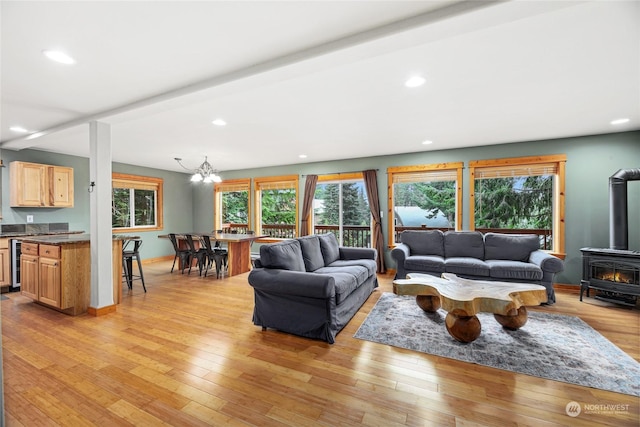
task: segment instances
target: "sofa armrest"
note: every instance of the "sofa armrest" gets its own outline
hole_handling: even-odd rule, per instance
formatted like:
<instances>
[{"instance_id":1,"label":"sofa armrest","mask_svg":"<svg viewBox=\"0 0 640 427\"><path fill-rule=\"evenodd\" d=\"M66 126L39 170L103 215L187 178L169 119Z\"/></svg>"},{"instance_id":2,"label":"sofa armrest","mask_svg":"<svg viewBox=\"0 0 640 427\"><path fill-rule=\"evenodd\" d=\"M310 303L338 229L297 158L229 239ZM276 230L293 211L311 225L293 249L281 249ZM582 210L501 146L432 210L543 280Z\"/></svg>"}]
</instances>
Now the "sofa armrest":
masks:
<instances>
[{"instance_id":1,"label":"sofa armrest","mask_svg":"<svg viewBox=\"0 0 640 427\"><path fill-rule=\"evenodd\" d=\"M410 249L408 245L401 243L391 250L391 257L400 265L404 265L404 261L410 256Z\"/></svg>"},{"instance_id":2,"label":"sofa armrest","mask_svg":"<svg viewBox=\"0 0 640 427\"><path fill-rule=\"evenodd\" d=\"M376 249L370 248L343 247L342 247L339 248L340 255L340 259L343 260L371 259L376 259L376 255L377 253Z\"/></svg>"},{"instance_id":3,"label":"sofa armrest","mask_svg":"<svg viewBox=\"0 0 640 427\"><path fill-rule=\"evenodd\" d=\"M560 272L564 270L564 265L562 260L548 253L541 250L536 250L531 253L529 258L529 262L538 265L542 270L547 272L556 273Z\"/></svg>"},{"instance_id":4,"label":"sofa armrest","mask_svg":"<svg viewBox=\"0 0 640 427\"><path fill-rule=\"evenodd\" d=\"M332 276L311 273L278 269L258 268L254 268L249 274L248 278L249 284L257 290L267 292L300 296L314 298L327 298L332 297L335 293L335 282Z\"/></svg>"}]
</instances>

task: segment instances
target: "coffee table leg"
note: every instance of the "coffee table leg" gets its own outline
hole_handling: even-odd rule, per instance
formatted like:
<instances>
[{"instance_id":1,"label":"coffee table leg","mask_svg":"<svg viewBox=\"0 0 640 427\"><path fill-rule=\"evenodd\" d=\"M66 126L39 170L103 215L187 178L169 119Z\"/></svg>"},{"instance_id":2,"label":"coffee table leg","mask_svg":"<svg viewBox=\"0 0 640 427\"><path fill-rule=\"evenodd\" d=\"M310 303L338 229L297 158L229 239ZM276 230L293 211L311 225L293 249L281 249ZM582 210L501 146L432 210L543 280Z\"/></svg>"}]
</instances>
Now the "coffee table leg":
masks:
<instances>
[{"instance_id":1,"label":"coffee table leg","mask_svg":"<svg viewBox=\"0 0 640 427\"><path fill-rule=\"evenodd\" d=\"M450 335L459 342L467 343L472 342L478 338L481 332L481 325L479 320L476 315L470 316L459 316L449 311L445 319L445 325Z\"/></svg>"},{"instance_id":2,"label":"coffee table leg","mask_svg":"<svg viewBox=\"0 0 640 427\"><path fill-rule=\"evenodd\" d=\"M439 296L423 295L416 295L416 302L419 307L426 312L435 313L441 306L441 302Z\"/></svg>"},{"instance_id":3,"label":"coffee table leg","mask_svg":"<svg viewBox=\"0 0 640 427\"><path fill-rule=\"evenodd\" d=\"M527 311L525 306L521 306L514 315L506 315L494 314L496 321L505 328L511 330L517 330L526 324L528 318Z\"/></svg>"}]
</instances>

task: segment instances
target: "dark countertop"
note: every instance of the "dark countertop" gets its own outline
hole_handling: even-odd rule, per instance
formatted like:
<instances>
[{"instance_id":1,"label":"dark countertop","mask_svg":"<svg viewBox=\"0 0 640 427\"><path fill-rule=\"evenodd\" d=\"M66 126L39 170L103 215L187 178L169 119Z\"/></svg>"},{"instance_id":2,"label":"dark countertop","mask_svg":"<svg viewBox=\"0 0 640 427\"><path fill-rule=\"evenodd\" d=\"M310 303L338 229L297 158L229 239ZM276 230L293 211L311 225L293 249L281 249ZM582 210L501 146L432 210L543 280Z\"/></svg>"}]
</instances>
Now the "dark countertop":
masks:
<instances>
[{"instance_id":1,"label":"dark countertop","mask_svg":"<svg viewBox=\"0 0 640 427\"><path fill-rule=\"evenodd\" d=\"M57 245L71 244L85 242L90 242L90 234L86 233L82 234L67 234L53 235L31 236L20 238L24 242ZM113 240L127 240L139 238L138 236L124 235L118 234L113 236Z\"/></svg>"},{"instance_id":2,"label":"dark countertop","mask_svg":"<svg viewBox=\"0 0 640 427\"><path fill-rule=\"evenodd\" d=\"M0 238L23 237L39 236L56 235L77 234L81 234L85 232L83 231L50 231L48 232L37 233L17 232L10 232L0 233Z\"/></svg>"}]
</instances>

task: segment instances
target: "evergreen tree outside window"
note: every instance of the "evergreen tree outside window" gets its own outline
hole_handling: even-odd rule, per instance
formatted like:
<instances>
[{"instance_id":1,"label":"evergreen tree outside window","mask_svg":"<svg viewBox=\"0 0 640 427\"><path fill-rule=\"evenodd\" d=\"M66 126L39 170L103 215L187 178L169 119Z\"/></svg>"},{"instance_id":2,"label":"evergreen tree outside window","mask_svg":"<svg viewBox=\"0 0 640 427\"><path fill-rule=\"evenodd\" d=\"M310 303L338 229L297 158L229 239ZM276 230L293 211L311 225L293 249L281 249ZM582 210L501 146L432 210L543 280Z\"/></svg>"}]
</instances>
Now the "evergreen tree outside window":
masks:
<instances>
[{"instance_id":1,"label":"evergreen tree outside window","mask_svg":"<svg viewBox=\"0 0 640 427\"><path fill-rule=\"evenodd\" d=\"M241 179L239 180L231 180L215 184L214 208L215 212L215 228L233 232L244 233L249 230L249 220L250 216L249 203L250 179Z\"/></svg>"},{"instance_id":2,"label":"evergreen tree outside window","mask_svg":"<svg viewBox=\"0 0 640 427\"><path fill-rule=\"evenodd\" d=\"M294 238L298 236L298 175L286 176L258 178L254 179L255 195L256 227L256 233L268 235L272 238L277 239Z\"/></svg>"},{"instance_id":3,"label":"evergreen tree outside window","mask_svg":"<svg viewBox=\"0 0 640 427\"><path fill-rule=\"evenodd\" d=\"M331 232L335 234L341 246L358 247L371 247L371 216L364 181L360 172L356 174L348 174L320 176L316 188L314 200L313 215L314 233L322 234Z\"/></svg>"},{"instance_id":4,"label":"evergreen tree outside window","mask_svg":"<svg viewBox=\"0 0 640 427\"><path fill-rule=\"evenodd\" d=\"M162 191L163 183L162 179L149 177L120 174L112 174L112 227L114 232L121 232L137 230L149 231L162 229Z\"/></svg>"},{"instance_id":5,"label":"evergreen tree outside window","mask_svg":"<svg viewBox=\"0 0 640 427\"><path fill-rule=\"evenodd\" d=\"M389 230L392 230L390 240L392 245L398 242L400 233L404 230L411 229L461 229L462 196L461 187L463 162L458 162L440 164L393 167L387 169L388 181Z\"/></svg>"},{"instance_id":6,"label":"evergreen tree outside window","mask_svg":"<svg viewBox=\"0 0 640 427\"><path fill-rule=\"evenodd\" d=\"M555 254L564 255L564 175L566 156L562 155L548 156L502 159L470 162L470 183L472 202L472 229L483 231L491 231L508 232L513 229L519 232L536 234L540 237L541 249L552 250Z\"/></svg>"}]
</instances>

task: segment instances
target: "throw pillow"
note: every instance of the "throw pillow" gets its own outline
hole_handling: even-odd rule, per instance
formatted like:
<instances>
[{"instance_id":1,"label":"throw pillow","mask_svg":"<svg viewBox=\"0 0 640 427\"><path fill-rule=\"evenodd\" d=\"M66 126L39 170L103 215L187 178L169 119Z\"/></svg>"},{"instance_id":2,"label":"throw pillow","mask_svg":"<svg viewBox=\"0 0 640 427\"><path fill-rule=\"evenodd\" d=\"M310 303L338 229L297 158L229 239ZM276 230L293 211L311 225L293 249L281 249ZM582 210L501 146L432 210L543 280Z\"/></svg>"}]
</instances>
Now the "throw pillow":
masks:
<instances>
[{"instance_id":1,"label":"throw pillow","mask_svg":"<svg viewBox=\"0 0 640 427\"><path fill-rule=\"evenodd\" d=\"M490 260L509 260L527 262L531 253L540 248L540 244L538 240L538 236L530 234L512 234L486 233L484 237L485 245L485 259Z\"/></svg>"},{"instance_id":2,"label":"throw pillow","mask_svg":"<svg viewBox=\"0 0 640 427\"><path fill-rule=\"evenodd\" d=\"M311 236L305 236L297 239L300 243L302 251L302 255L306 271L311 272L325 266L324 259L321 250L320 242L317 236L313 235Z\"/></svg>"},{"instance_id":3,"label":"throw pillow","mask_svg":"<svg viewBox=\"0 0 640 427\"><path fill-rule=\"evenodd\" d=\"M324 259L325 267L336 261L340 259L339 246L338 241L336 237L333 233L329 233L325 234L316 235L319 239L322 253Z\"/></svg>"},{"instance_id":4,"label":"throw pillow","mask_svg":"<svg viewBox=\"0 0 640 427\"><path fill-rule=\"evenodd\" d=\"M260 247L260 261L263 267L268 268L274 268L295 271L305 271L305 267L300 244L297 240L288 240L286 241L269 244L265 244Z\"/></svg>"}]
</instances>

